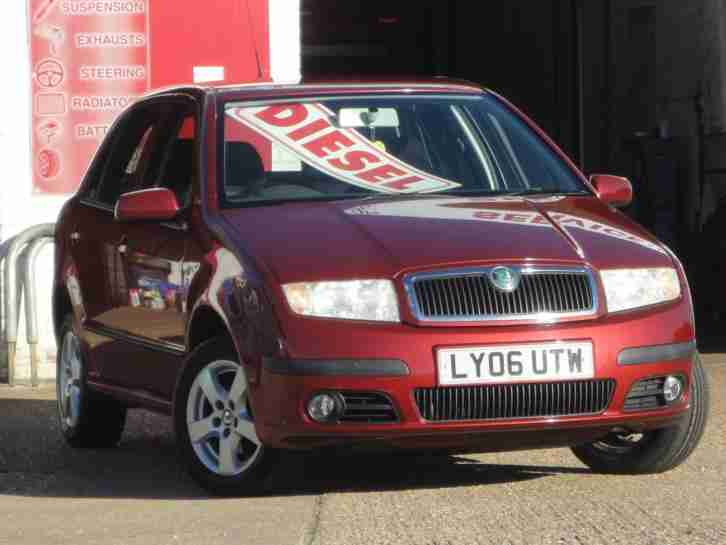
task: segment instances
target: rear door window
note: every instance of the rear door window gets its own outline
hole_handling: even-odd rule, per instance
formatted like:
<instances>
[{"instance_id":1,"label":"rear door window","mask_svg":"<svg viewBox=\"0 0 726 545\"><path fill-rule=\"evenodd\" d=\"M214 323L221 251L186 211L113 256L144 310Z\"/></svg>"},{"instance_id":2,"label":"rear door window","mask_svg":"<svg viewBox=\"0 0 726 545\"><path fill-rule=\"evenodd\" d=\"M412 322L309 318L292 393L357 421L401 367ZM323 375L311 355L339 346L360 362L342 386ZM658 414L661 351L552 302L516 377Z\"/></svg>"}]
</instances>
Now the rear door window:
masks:
<instances>
[{"instance_id":1,"label":"rear door window","mask_svg":"<svg viewBox=\"0 0 726 545\"><path fill-rule=\"evenodd\" d=\"M118 127L111 154L94 197L98 203L113 207L121 194L156 187L167 187L176 193L180 206L184 206L188 201L195 171L194 117L186 106L182 109L179 104L156 104L133 113L125 123Z\"/></svg>"}]
</instances>

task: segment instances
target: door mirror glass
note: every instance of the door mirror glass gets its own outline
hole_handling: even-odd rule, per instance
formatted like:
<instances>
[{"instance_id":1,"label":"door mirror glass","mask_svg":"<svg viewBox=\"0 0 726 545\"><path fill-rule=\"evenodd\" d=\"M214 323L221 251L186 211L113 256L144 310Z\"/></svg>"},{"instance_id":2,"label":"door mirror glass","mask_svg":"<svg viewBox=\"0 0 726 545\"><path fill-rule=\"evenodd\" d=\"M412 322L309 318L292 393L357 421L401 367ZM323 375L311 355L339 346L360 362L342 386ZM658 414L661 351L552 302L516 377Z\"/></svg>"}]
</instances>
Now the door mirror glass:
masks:
<instances>
[{"instance_id":1,"label":"door mirror glass","mask_svg":"<svg viewBox=\"0 0 726 545\"><path fill-rule=\"evenodd\" d=\"M631 183L628 179L620 177L608 175L593 175L590 179L591 184L595 189L599 198L604 202L615 207L622 208L629 206L633 199L633 191Z\"/></svg>"},{"instance_id":2,"label":"door mirror glass","mask_svg":"<svg viewBox=\"0 0 726 545\"><path fill-rule=\"evenodd\" d=\"M116 203L115 216L116 220L121 222L144 221L171 221L178 215L180 209L175 193L168 188L153 188L122 194Z\"/></svg>"}]
</instances>

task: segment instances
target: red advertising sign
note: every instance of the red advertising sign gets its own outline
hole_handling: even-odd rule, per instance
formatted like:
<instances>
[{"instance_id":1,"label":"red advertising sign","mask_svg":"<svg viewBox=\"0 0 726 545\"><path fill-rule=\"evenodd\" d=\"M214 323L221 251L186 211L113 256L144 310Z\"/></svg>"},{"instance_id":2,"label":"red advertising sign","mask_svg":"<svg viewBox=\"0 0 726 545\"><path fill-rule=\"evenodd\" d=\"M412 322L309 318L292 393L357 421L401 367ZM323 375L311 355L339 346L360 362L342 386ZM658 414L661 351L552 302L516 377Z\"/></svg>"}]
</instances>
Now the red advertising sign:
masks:
<instances>
[{"instance_id":1,"label":"red advertising sign","mask_svg":"<svg viewBox=\"0 0 726 545\"><path fill-rule=\"evenodd\" d=\"M119 112L148 89L148 0L29 0L32 75L33 123L32 149L34 190L38 193L65 194L76 190L98 145Z\"/></svg>"},{"instance_id":2,"label":"red advertising sign","mask_svg":"<svg viewBox=\"0 0 726 545\"><path fill-rule=\"evenodd\" d=\"M271 22L268 16L269 4L267 0L147 0L149 5L149 29L150 87L155 88L191 82L206 83L236 83L260 81L268 81L270 77L270 51L269 38Z\"/></svg>"}]
</instances>

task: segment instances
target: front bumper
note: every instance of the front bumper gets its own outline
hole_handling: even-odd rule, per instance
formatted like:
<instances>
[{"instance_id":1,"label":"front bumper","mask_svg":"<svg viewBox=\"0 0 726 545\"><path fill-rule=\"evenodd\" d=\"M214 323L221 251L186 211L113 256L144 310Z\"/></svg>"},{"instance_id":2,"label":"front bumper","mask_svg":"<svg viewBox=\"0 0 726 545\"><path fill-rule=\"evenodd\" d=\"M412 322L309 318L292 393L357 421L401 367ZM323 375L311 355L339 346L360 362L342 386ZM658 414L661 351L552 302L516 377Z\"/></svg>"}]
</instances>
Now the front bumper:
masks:
<instances>
[{"instance_id":1,"label":"front bumper","mask_svg":"<svg viewBox=\"0 0 726 545\"><path fill-rule=\"evenodd\" d=\"M689 394L675 405L648 411L628 412L622 408L631 387L640 380L667 375L681 375L690 384L692 357L696 350L686 305L676 304L664 308L565 324L495 327L429 328L404 325L386 326L319 320L297 320L286 329L287 357L267 358L261 365L259 380L253 398L259 436L266 445L281 448L307 449L326 446L349 445L390 448L420 448L464 452L479 452L582 444L602 437L615 428L643 431L675 425L688 413ZM439 347L471 346L581 340L592 341L595 353L595 379L615 379L616 385L610 404L603 413L585 415L497 420L430 422L423 419L414 400L414 390L438 386L435 355ZM398 422L381 424L357 423L318 424L307 416L305 407L311 396L322 391L379 392L391 398L398 416Z\"/></svg>"}]
</instances>

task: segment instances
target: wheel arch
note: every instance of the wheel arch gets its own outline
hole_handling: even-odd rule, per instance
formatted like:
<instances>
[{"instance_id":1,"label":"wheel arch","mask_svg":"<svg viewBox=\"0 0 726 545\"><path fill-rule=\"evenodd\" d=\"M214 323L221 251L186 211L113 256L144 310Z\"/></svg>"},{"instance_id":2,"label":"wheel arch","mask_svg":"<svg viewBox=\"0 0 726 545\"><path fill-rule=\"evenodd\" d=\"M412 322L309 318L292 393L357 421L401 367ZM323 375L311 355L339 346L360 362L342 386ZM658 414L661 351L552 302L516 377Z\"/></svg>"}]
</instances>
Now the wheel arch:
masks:
<instances>
[{"instance_id":1,"label":"wheel arch","mask_svg":"<svg viewBox=\"0 0 726 545\"><path fill-rule=\"evenodd\" d=\"M205 343L217 338L224 338L228 339L239 356L239 350L232 334L226 322L218 312L207 304L200 302L193 310L187 325L186 336L186 354L177 374L172 396L172 406L176 407L177 403L176 399L180 384L197 349Z\"/></svg>"},{"instance_id":2,"label":"wheel arch","mask_svg":"<svg viewBox=\"0 0 726 545\"><path fill-rule=\"evenodd\" d=\"M237 347L234 337L225 320L220 316L218 312L208 305L200 305L194 310L187 329L186 341L187 351L189 353L193 352L200 344L213 338L225 336Z\"/></svg>"},{"instance_id":3,"label":"wheel arch","mask_svg":"<svg viewBox=\"0 0 726 545\"><path fill-rule=\"evenodd\" d=\"M61 329L66 316L74 313L74 310L71 299L66 286L57 284L53 291L52 300L52 314L54 331L57 343L60 342Z\"/></svg>"}]
</instances>

